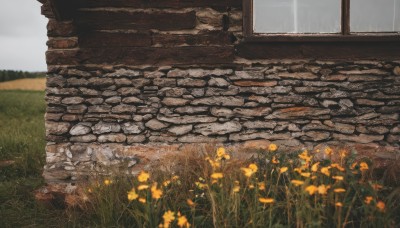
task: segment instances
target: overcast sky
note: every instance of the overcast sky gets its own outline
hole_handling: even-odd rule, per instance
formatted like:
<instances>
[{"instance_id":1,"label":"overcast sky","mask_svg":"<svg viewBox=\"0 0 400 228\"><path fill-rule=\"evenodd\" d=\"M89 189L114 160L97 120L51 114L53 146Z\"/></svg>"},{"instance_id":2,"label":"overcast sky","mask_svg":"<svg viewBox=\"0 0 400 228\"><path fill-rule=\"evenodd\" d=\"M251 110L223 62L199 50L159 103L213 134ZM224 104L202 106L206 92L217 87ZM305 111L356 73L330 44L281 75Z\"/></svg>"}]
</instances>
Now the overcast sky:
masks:
<instances>
[{"instance_id":1,"label":"overcast sky","mask_svg":"<svg viewBox=\"0 0 400 228\"><path fill-rule=\"evenodd\" d=\"M36 0L0 0L0 69L31 71L46 71L45 55L47 38L46 29L47 20L41 13L40 8L41 4Z\"/></svg>"}]
</instances>

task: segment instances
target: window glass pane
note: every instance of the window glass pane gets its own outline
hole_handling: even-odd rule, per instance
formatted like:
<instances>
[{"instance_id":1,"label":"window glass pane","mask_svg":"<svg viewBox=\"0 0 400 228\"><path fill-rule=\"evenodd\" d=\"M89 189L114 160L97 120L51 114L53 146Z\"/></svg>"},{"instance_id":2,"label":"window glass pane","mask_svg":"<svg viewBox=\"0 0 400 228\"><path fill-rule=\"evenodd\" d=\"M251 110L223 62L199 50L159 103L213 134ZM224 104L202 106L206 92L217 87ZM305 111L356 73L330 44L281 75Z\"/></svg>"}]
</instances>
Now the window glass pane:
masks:
<instances>
[{"instance_id":1,"label":"window glass pane","mask_svg":"<svg viewBox=\"0 0 400 228\"><path fill-rule=\"evenodd\" d=\"M339 33L341 24L341 0L253 0L253 18L254 32L257 33Z\"/></svg>"},{"instance_id":2,"label":"window glass pane","mask_svg":"<svg viewBox=\"0 0 400 228\"><path fill-rule=\"evenodd\" d=\"M387 32L400 31L400 0L351 0L350 11L350 28L352 32Z\"/></svg>"}]
</instances>

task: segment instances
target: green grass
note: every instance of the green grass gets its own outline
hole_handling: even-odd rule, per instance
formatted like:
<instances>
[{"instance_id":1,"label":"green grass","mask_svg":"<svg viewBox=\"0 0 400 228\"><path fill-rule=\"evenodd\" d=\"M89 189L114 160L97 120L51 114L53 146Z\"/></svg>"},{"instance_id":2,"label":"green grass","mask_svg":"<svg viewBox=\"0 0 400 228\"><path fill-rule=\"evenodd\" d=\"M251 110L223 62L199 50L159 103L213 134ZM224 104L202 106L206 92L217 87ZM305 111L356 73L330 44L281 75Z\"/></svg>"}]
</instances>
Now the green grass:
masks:
<instances>
[{"instance_id":1,"label":"green grass","mask_svg":"<svg viewBox=\"0 0 400 228\"><path fill-rule=\"evenodd\" d=\"M13 161L13 164L5 167L0 167L0 227L56 227L63 218L61 211L51 211L37 205L34 199L33 191L44 184L41 175L43 166L45 162L45 141L44 118L45 109L44 92L22 91L0 91L0 161Z\"/></svg>"}]
</instances>

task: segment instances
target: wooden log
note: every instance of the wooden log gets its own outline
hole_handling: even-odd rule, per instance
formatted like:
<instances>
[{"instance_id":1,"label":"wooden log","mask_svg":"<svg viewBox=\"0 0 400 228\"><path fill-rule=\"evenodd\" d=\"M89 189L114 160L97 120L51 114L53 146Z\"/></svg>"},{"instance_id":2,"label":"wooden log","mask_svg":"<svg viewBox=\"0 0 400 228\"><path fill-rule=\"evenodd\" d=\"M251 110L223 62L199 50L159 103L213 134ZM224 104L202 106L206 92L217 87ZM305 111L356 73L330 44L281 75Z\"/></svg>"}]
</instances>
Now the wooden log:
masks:
<instances>
[{"instance_id":1,"label":"wooden log","mask_svg":"<svg viewBox=\"0 0 400 228\"><path fill-rule=\"evenodd\" d=\"M141 47L151 46L152 42L151 41L151 35L148 33L131 33L109 32L92 32L88 33L84 33L79 35L79 47L83 48L104 47L138 47L143 46Z\"/></svg>"},{"instance_id":2,"label":"wooden log","mask_svg":"<svg viewBox=\"0 0 400 228\"><path fill-rule=\"evenodd\" d=\"M321 42L301 42L297 43L291 42L243 42L235 46L237 52L237 56L249 59L268 59L273 58L277 59L281 58L298 59L304 58L323 59L375 59L377 58L386 59L400 58L400 47L399 42L333 42L329 43Z\"/></svg>"},{"instance_id":3,"label":"wooden log","mask_svg":"<svg viewBox=\"0 0 400 228\"><path fill-rule=\"evenodd\" d=\"M176 8L199 7L209 7L221 10L225 10L229 7L240 8L242 7L242 0L79 0L79 7L125 7L148 8Z\"/></svg>"},{"instance_id":4,"label":"wooden log","mask_svg":"<svg viewBox=\"0 0 400 228\"><path fill-rule=\"evenodd\" d=\"M137 65L162 65L169 64L173 65L188 64L211 64L232 63L234 55L234 51L233 46L188 46L186 47L162 48L155 48L151 47L145 48L87 48L79 50L78 57L79 61L83 64L114 64Z\"/></svg>"},{"instance_id":5,"label":"wooden log","mask_svg":"<svg viewBox=\"0 0 400 228\"><path fill-rule=\"evenodd\" d=\"M184 44L192 46L205 45L232 45L232 34L224 31L206 31L198 34L153 34L152 39L152 44L155 45L171 46L184 45Z\"/></svg>"},{"instance_id":6,"label":"wooden log","mask_svg":"<svg viewBox=\"0 0 400 228\"><path fill-rule=\"evenodd\" d=\"M158 12L149 13L147 12L129 12L125 11L121 12L111 11L78 11L75 18L76 23L80 31L97 30L114 30L123 29L146 30L152 29L165 30L174 30L191 29L196 26L196 15L195 11L180 13Z\"/></svg>"}]
</instances>

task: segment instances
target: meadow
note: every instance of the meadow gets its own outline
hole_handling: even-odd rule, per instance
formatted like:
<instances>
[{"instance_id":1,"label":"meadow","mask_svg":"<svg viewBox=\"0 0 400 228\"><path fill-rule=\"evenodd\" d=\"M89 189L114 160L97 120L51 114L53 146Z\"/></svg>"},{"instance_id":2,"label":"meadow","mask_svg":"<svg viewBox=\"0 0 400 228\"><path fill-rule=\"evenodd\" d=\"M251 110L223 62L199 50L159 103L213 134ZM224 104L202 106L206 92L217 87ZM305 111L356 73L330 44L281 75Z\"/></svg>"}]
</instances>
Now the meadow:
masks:
<instances>
[{"instance_id":1,"label":"meadow","mask_svg":"<svg viewBox=\"0 0 400 228\"><path fill-rule=\"evenodd\" d=\"M355 160L355 154L351 151L335 151L327 148L323 151L280 151L278 146L271 144L267 150L251 151L256 155L248 160L240 160L237 151L213 145L189 149L180 155L150 171L143 171L136 177L128 177L124 175L104 176L93 180L82 187L76 204L66 209L46 208L35 202L33 191L44 184L41 174L44 163L44 114L45 110L44 91L0 91L0 227L400 227L400 188L397 183L386 182L384 176L374 174L373 164L369 159ZM317 159L319 153L324 153L328 159L323 160ZM179 166L169 166L174 163Z\"/></svg>"}]
</instances>

